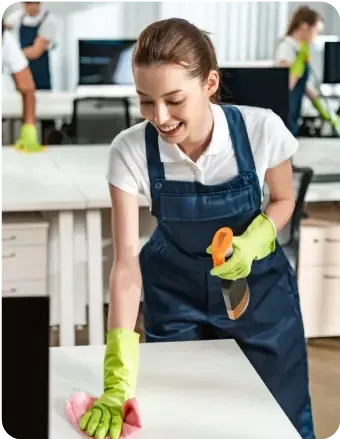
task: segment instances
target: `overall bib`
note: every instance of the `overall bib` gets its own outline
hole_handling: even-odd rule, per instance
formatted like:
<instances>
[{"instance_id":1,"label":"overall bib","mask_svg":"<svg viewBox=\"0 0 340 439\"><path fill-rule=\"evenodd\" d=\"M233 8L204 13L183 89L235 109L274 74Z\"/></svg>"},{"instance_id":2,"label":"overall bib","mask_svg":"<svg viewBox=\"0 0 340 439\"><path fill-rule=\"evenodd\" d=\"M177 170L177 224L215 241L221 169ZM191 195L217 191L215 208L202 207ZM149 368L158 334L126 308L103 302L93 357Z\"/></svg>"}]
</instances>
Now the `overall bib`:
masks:
<instances>
[{"instance_id":1,"label":"overall bib","mask_svg":"<svg viewBox=\"0 0 340 439\"><path fill-rule=\"evenodd\" d=\"M291 132L294 136L297 136L299 131L299 119L301 115L302 100L305 94L306 88L310 73L310 67L309 63L306 63L304 72L301 78L300 77L295 86L292 90L290 94L290 105L289 124L289 128Z\"/></svg>"},{"instance_id":2,"label":"overall bib","mask_svg":"<svg viewBox=\"0 0 340 439\"><path fill-rule=\"evenodd\" d=\"M247 279L251 297L247 312L238 321L232 321L228 317L221 290L221 279L209 274L213 266L212 257L205 252L217 229L225 226L231 228L236 236L242 234L257 215L261 214L262 196L246 128L241 113L235 106L223 107L228 125L238 169L238 175L225 183L209 186L196 182L169 181L165 179L164 167L160 157L157 131L151 124L147 124L145 133L147 161L152 201L152 214L157 218L158 224L148 243L141 249L140 258L144 295L144 317L147 342L181 341L234 338L303 439L315 439L313 428L309 391L306 348L296 278L280 246L276 243L276 250L266 258L253 262L251 273Z\"/></svg>"},{"instance_id":3,"label":"overall bib","mask_svg":"<svg viewBox=\"0 0 340 439\"><path fill-rule=\"evenodd\" d=\"M40 58L33 60L29 60L29 64L37 90L50 90L51 88L50 68L49 57L49 52L47 49L41 56ZM46 18L49 12L46 12L43 17L39 24L35 27L29 26L24 25L22 21L20 28L20 43L22 49L33 45L34 41L38 35L40 27Z\"/></svg>"}]
</instances>

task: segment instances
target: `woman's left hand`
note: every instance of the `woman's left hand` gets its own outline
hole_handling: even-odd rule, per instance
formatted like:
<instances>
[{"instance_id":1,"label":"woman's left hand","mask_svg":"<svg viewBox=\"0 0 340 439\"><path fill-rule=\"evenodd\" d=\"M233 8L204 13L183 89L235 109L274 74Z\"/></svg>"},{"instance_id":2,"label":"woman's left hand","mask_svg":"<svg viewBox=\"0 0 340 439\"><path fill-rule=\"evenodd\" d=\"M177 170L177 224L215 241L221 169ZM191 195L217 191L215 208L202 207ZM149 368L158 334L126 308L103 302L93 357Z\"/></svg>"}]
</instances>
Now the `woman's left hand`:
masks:
<instances>
[{"instance_id":1,"label":"woman's left hand","mask_svg":"<svg viewBox=\"0 0 340 439\"><path fill-rule=\"evenodd\" d=\"M276 233L275 228L271 220L265 214L259 214L253 221L244 233L240 236L234 237L232 242L233 252L232 256L224 263L213 268L210 273L223 279L230 280L235 280L247 277L250 273L253 260L258 260L267 256L275 250L276 238ZM212 254L211 245L206 250L208 254Z\"/></svg>"},{"instance_id":2,"label":"woman's left hand","mask_svg":"<svg viewBox=\"0 0 340 439\"><path fill-rule=\"evenodd\" d=\"M247 277L251 270L252 263L255 257L247 251L247 244L242 236L238 237L234 237L232 242L233 252L232 256L228 260L222 264L213 268L210 273L211 275L220 277L220 278L228 280L235 280ZM207 250L208 253L211 254L211 245Z\"/></svg>"}]
</instances>

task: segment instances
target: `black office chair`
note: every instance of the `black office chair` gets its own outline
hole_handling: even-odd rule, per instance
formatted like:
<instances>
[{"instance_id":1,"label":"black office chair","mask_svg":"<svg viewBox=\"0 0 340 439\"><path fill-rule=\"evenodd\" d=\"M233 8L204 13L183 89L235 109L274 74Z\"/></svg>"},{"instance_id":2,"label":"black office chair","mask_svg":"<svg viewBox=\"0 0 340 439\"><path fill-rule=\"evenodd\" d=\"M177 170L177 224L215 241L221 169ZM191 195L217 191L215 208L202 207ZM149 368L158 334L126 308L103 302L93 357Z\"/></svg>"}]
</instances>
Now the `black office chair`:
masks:
<instances>
[{"instance_id":1,"label":"black office chair","mask_svg":"<svg viewBox=\"0 0 340 439\"><path fill-rule=\"evenodd\" d=\"M73 144L83 145L106 144L110 144L116 135L131 126L130 105L128 98L94 97L88 97L84 98L78 98L73 101L73 114L71 123L63 125L60 131L56 130L50 132L48 140L48 145Z\"/></svg>"},{"instance_id":2,"label":"black office chair","mask_svg":"<svg viewBox=\"0 0 340 439\"><path fill-rule=\"evenodd\" d=\"M282 247L290 263L297 272L298 267L298 257L300 230L300 223L305 214L304 212L305 200L308 188L313 178L314 173L313 169L306 167L298 167L293 165L293 176L299 181L294 211L290 220L283 230L278 233L278 241Z\"/></svg>"}]
</instances>

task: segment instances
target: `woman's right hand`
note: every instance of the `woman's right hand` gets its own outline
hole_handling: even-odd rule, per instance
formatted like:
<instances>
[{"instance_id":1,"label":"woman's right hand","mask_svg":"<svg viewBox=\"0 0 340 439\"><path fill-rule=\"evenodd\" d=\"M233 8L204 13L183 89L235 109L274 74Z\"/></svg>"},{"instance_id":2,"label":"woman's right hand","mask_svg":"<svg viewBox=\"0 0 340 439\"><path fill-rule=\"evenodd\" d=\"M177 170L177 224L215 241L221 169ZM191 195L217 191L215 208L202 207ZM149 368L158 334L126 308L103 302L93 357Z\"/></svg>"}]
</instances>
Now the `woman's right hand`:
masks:
<instances>
[{"instance_id":1,"label":"woman's right hand","mask_svg":"<svg viewBox=\"0 0 340 439\"><path fill-rule=\"evenodd\" d=\"M133 331L121 328L116 328L109 331L107 335L107 345L105 354L104 371L104 392L101 396L95 403L90 410L83 415L79 422L79 426L82 431L86 431L88 436L98 439L103 439L108 436L112 439L119 439L123 423L123 405L127 401L135 396L135 392L138 373L139 353L139 334Z\"/></svg>"}]
</instances>

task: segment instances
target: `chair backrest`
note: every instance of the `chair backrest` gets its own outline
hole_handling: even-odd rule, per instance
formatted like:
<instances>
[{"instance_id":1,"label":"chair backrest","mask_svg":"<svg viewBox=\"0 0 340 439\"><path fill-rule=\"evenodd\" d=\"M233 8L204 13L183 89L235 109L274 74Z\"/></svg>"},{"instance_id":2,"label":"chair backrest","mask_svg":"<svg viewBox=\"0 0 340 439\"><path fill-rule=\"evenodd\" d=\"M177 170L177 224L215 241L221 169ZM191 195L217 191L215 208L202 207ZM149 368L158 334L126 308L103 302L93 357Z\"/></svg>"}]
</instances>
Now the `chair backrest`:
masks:
<instances>
[{"instance_id":1,"label":"chair backrest","mask_svg":"<svg viewBox=\"0 0 340 439\"><path fill-rule=\"evenodd\" d=\"M291 235L293 238L298 231L300 226L300 222L302 218L304 211L305 200L308 188L313 178L314 172L312 168L306 167L299 167L293 166L293 176L299 180L297 195L295 202L295 208L291 220Z\"/></svg>"},{"instance_id":2,"label":"chair backrest","mask_svg":"<svg viewBox=\"0 0 340 439\"><path fill-rule=\"evenodd\" d=\"M294 240L298 238L300 223L304 213L304 208L307 191L310 184L313 178L314 173L313 169L306 167L297 167L293 165L293 171L294 187L296 196L295 199L295 207L293 213L289 222L279 234L278 239L281 245L289 245Z\"/></svg>"},{"instance_id":3,"label":"chair backrest","mask_svg":"<svg viewBox=\"0 0 340 439\"><path fill-rule=\"evenodd\" d=\"M89 98L78 98L74 100L73 107L73 116L71 125L72 143L81 144L110 144L116 135L125 129L129 128L131 125L129 102L128 98L87 97Z\"/></svg>"}]
</instances>

